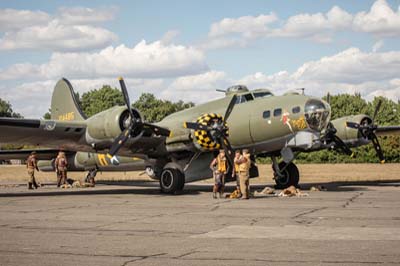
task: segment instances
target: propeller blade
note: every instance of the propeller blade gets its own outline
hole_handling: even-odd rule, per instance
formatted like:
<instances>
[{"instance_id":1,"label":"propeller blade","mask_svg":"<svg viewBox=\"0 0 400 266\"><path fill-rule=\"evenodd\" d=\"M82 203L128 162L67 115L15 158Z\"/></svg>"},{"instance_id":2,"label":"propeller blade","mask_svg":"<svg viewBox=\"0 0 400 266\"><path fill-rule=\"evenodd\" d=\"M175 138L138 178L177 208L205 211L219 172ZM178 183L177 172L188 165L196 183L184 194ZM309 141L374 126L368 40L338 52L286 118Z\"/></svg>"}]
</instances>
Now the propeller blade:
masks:
<instances>
[{"instance_id":1,"label":"propeller blade","mask_svg":"<svg viewBox=\"0 0 400 266\"><path fill-rule=\"evenodd\" d=\"M119 150L129 138L130 137L131 129L132 128L127 128L115 139L112 145L108 154L109 155L112 157L117 154L117 153Z\"/></svg>"},{"instance_id":2,"label":"propeller blade","mask_svg":"<svg viewBox=\"0 0 400 266\"><path fill-rule=\"evenodd\" d=\"M150 129L155 134L160 136L164 136L169 137L171 133L171 131L165 128L161 127L145 122L141 123L146 127Z\"/></svg>"},{"instance_id":3,"label":"propeller blade","mask_svg":"<svg viewBox=\"0 0 400 266\"><path fill-rule=\"evenodd\" d=\"M379 142L377 136L373 133L371 134L370 135L370 139L372 142L375 150L379 159L382 164L385 162L385 158Z\"/></svg>"},{"instance_id":4,"label":"propeller blade","mask_svg":"<svg viewBox=\"0 0 400 266\"><path fill-rule=\"evenodd\" d=\"M356 156L355 155L352 150L348 147L348 145L341 140L338 136L334 135L333 136L333 140L336 144L339 149L340 149L346 154L352 157L352 158Z\"/></svg>"},{"instance_id":5,"label":"propeller blade","mask_svg":"<svg viewBox=\"0 0 400 266\"><path fill-rule=\"evenodd\" d=\"M122 92L124 99L126 105L131 115L131 119L133 119L133 113L131 109L131 106L129 97L127 89L124 81L122 77L119 77L119 81Z\"/></svg>"},{"instance_id":6,"label":"propeller blade","mask_svg":"<svg viewBox=\"0 0 400 266\"><path fill-rule=\"evenodd\" d=\"M234 95L231 100L229 104L225 114L224 116L224 120L226 123L236 103L237 97L238 96Z\"/></svg>"},{"instance_id":7,"label":"propeller blade","mask_svg":"<svg viewBox=\"0 0 400 266\"><path fill-rule=\"evenodd\" d=\"M374 112L373 116L372 120L373 118L373 123L375 123L375 120L378 113L380 109L382 102L382 101L380 98L377 104Z\"/></svg>"},{"instance_id":8,"label":"propeller blade","mask_svg":"<svg viewBox=\"0 0 400 266\"><path fill-rule=\"evenodd\" d=\"M328 92L326 97L328 105L329 103L330 105L330 93Z\"/></svg>"},{"instance_id":9,"label":"propeller blade","mask_svg":"<svg viewBox=\"0 0 400 266\"><path fill-rule=\"evenodd\" d=\"M196 130L211 130L211 128L205 125L204 125L197 123L189 122L185 122L184 125L185 128Z\"/></svg>"}]
</instances>

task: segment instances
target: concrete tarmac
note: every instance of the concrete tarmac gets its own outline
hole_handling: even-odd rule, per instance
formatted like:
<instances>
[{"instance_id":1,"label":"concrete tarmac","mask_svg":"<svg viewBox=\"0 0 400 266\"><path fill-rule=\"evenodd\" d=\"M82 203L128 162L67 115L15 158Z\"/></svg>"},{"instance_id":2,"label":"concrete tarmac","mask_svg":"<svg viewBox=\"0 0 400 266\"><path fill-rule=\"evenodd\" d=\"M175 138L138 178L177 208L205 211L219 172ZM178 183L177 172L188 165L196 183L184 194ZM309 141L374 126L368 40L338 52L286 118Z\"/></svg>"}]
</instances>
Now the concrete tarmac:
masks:
<instances>
[{"instance_id":1,"label":"concrete tarmac","mask_svg":"<svg viewBox=\"0 0 400 266\"><path fill-rule=\"evenodd\" d=\"M94 188L61 190L52 185L30 192L24 187L0 186L0 265L105 265L109 266L158 265L375 265L400 265L400 183L360 183L346 184L334 183L328 186L328 191L311 192L304 190L310 187L303 184L304 191L310 195L303 197L282 198L270 196L253 198L249 200L212 199L211 186L199 183L189 184L183 194L172 196L160 194L156 183L129 183L101 184Z\"/></svg>"}]
</instances>

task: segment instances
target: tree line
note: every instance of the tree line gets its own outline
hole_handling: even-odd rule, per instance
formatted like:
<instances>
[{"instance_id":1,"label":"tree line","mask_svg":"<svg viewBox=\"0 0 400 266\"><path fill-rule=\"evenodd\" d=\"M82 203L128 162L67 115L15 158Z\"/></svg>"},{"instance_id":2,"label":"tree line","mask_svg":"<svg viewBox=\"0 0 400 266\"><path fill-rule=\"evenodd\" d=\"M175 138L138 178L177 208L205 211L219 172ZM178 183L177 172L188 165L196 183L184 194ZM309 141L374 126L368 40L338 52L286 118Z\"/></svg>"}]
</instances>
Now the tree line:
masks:
<instances>
[{"instance_id":1,"label":"tree line","mask_svg":"<svg viewBox=\"0 0 400 266\"><path fill-rule=\"evenodd\" d=\"M400 125L400 101L395 102L385 97L375 97L372 102L368 102L362 98L360 94L341 94L330 96L330 102L332 113L331 118L332 120L343 116L354 115L362 113L372 117L376 106L380 99L382 104L374 123L381 126L392 125ZM194 103L181 101L175 102L160 99L149 93L144 93L131 105L140 111L146 121L151 122L158 122L168 115L181 110L194 106ZM89 117L93 115L116 105L124 105L124 100L122 94L119 89L105 85L101 88L92 90L82 94L82 96L75 94L84 113ZM334 151L323 150L318 152L302 153L298 156L297 161L304 163L334 163L369 162L373 163L379 161L372 145L366 145L355 149L356 153L356 158L352 158ZM387 136L378 138L384 152L387 162L400 162L400 136ZM0 99L0 117L22 117L13 111L10 103ZM44 115L44 119L50 119L50 114L51 110ZM260 162L265 162L266 160L259 159Z\"/></svg>"}]
</instances>

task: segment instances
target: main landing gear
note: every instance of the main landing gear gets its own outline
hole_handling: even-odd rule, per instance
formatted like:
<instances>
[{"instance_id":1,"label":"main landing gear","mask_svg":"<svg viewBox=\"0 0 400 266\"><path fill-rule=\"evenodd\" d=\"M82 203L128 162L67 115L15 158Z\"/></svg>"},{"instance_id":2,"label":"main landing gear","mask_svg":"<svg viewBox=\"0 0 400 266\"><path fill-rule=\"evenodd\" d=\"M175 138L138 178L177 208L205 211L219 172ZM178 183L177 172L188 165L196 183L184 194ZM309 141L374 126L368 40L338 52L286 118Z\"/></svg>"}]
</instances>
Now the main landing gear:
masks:
<instances>
[{"instance_id":1,"label":"main landing gear","mask_svg":"<svg viewBox=\"0 0 400 266\"><path fill-rule=\"evenodd\" d=\"M161 190L163 193L172 194L182 191L184 187L185 181L185 177L183 172L178 168L172 167L167 165L162 171L160 177L160 186Z\"/></svg>"},{"instance_id":2,"label":"main landing gear","mask_svg":"<svg viewBox=\"0 0 400 266\"><path fill-rule=\"evenodd\" d=\"M276 184L276 188L281 189L288 188L286 187L293 186L297 186L299 182L299 171L297 167L294 163L291 162L287 163L283 161L278 164L276 157L272 157L274 174L274 179Z\"/></svg>"}]
</instances>

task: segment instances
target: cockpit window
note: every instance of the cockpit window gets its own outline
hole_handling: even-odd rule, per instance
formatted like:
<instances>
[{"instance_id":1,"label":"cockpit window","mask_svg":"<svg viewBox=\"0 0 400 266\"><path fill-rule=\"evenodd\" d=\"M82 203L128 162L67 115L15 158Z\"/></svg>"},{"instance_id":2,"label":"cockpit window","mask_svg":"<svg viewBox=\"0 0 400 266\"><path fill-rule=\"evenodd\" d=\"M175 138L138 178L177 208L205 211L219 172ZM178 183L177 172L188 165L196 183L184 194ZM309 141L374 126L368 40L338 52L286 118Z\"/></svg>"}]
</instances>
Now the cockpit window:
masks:
<instances>
[{"instance_id":1,"label":"cockpit window","mask_svg":"<svg viewBox=\"0 0 400 266\"><path fill-rule=\"evenodd\" d=\"M265 97L272 96L272 93L268 92L254 92L253 94L255 98L261 98Z\"/></svg>"},{"instance_id":2,"label":"cockpit window","mask_svg":"<svg viewBox=\"0 0 400 266\"><path fill-rule=\"evenodd\" d=\"M241 95L237 96L236 104L242 103L253 100L254 99L252 95L253 94L248 93L250 94Z\"/></svg>"},{"instance_id":3,"label":"cockpit window","mask_svg":"<svg viewBox=\"0 0 400 266\"><path fill-rule=\"evenodd\" d=\"M307 123L311 129L318 130L320 131L326 127L329 121L330 117L330 109L329 105L325 106L325 105L322 101L315 99L311 99L306 102L306 103L304 111L305 112L305 116Z\"/></svg>"}]
</instances>

